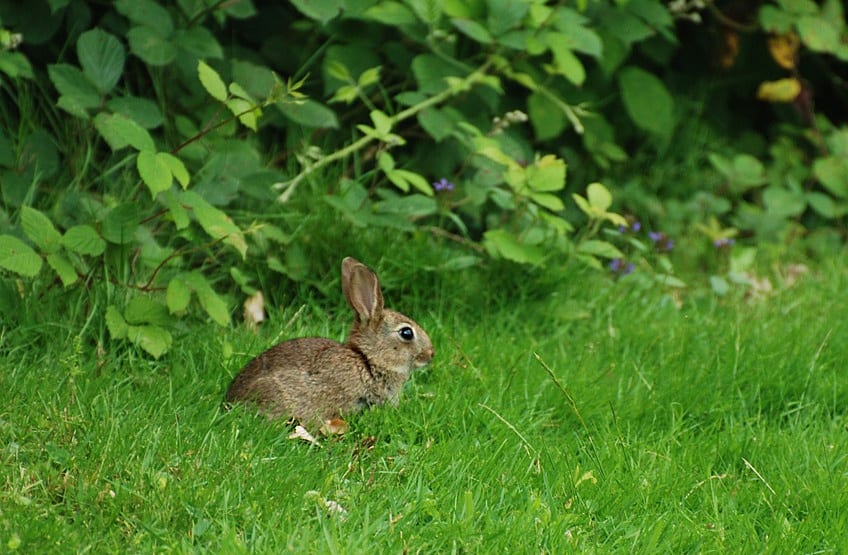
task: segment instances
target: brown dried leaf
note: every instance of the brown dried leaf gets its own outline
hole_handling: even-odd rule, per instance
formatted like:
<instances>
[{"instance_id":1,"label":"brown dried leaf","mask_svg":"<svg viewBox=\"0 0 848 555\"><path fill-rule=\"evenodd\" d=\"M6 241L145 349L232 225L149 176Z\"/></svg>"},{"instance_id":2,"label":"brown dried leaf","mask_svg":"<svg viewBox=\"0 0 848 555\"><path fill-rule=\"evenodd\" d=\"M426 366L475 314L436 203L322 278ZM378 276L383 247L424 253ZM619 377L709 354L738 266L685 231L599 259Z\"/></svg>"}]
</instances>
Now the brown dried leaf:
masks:
<instances>
[{"instance_id":1,"label":"brown dried leaf","mask_svg":"<svg viewBox=\"0 0 848 555\"><path fill-rule=\"evenodd\" d=\"M773 36L768 39L768 47L771 54L776 63L785 69L790 70L795 69L796 65L797 53L800 45L800 41L796 33L787 33Z\"/></svg>"},{"instance_id":2,"label":"brown dried leaf","mask_svg":"<svg viewBox=\"0 0 848 555\"><path fill-rule=\"evenodd\" d=\"M244 303L244 321L246 326L251 330L255 332L260 324L265 320L266 316L264 307L265 303L263 292L258 290L255 294L247 298Z\"/></svg>"},{"instance_id":3,"label":"brown dried leaf","mask_svg":"<svg viewBox=\"0 0 848 555\"><path fill-rule=\"evenodd\" d=\"M347 432L349 428L348 423L340 418L335 418L330 420L326 420L321 428L321 432L325 435L341 435Z\"/></svg>"}]
</instances>

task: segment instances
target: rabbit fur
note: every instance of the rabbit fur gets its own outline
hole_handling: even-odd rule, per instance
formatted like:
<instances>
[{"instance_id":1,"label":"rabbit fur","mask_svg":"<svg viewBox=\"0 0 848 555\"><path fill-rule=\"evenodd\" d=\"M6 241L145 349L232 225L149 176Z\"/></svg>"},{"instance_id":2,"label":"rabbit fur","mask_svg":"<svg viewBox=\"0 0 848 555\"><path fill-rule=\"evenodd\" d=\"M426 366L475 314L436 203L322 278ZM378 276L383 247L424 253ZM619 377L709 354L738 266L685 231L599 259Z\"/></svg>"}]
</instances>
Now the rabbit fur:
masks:
<instances>
[{"instance_id":1,"label":"rabbit fur","mask_svg":"<svg viewBox=\"0 0 848 555\"><path fill-rule=\"evenodd\" d=\"M434 355L432 343L426 332L409 317L384 307L379 280L371 269L349 256L342 263L342 287L345 297L355 314L352 329L344 345L330 339L313 337L289 340L272 347L249 362L234 379L226 395L227 402L245 401L256 404L260 411L271 417L291 417L306 424L329 420L386 402L396 404L403 385L412 371L429 363Z\"/></svg>"}]
</instances>

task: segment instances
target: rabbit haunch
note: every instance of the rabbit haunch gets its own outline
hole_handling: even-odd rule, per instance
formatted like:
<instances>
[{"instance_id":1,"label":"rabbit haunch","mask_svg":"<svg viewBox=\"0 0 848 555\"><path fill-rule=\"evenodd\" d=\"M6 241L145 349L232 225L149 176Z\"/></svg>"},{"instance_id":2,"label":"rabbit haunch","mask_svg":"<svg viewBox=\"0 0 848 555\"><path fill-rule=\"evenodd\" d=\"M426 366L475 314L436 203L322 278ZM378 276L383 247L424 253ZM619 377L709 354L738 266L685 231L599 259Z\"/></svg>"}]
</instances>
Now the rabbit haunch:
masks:
<instances>
[{"instance_id":1,"label":"rabbit haunch","mask_svg":"<svg viewBox=\"0 0 848 555\"><path fill-rule=\"evenodd\" d=\"M349 257L342 262L342 287L345 297L355 314L352 330L345 344L324 338L299 338L280 343L261 354L245 366L233 381L227 393L227 402L244 401L256 403L261 411L272 417L289 416L302 421L328 420L388 401L396 404L403 385L412 371L429 363L435 354L427 333L412 320L400 313L384 308L382 292L376 274L366 266Z\"/></svg>"}]
</instances>

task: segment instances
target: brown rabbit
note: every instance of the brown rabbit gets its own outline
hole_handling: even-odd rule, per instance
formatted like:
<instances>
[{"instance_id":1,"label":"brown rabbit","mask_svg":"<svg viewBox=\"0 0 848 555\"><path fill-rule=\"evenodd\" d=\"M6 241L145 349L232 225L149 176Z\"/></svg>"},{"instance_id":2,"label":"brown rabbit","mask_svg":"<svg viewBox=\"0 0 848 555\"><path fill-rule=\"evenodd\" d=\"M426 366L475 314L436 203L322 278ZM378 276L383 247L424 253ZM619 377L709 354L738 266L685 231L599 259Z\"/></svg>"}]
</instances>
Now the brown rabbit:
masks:
<instances>
[{"instance_id":1,"label":"brown rabbit","mask_svg":"<svg viewBox=\"0 0 848 555\"><path fill-rule=\"evenodd\" d=\"M342 288L346 299L355 312L353 327L344 345L330 339L311 337L285 341L260 354L244 367L231 384L226 396L227 402L244 401L256 403L262 412L271 417L289 416L305 423L318 423L389 401L396 405L402 387L412 370L425 366L434 356L433 346L426 332L407 316L385 308L378 278L370 268L348 256L342 263Z\"/></svg>"}]
</instances>

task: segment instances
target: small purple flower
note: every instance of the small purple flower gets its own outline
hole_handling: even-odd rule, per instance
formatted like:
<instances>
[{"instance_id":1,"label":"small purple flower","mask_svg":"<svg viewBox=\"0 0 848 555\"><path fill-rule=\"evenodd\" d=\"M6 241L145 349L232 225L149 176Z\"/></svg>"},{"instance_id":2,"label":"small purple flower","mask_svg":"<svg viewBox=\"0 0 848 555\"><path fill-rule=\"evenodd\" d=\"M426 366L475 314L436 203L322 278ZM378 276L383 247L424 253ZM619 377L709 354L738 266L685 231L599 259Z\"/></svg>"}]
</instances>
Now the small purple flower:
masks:
<instances>
[{"instance_id":1,"label":"small purple flower","mask_svg":"<svg viewBox=\"0 0 848 555\"><path fill-rule=\"evenodd\" d=\"M431 184L436 192L447 191L453 191L455 186L453 182L449 181L444 177L439 180Z\"/></svg>"},{"instance_id":2,"label":"small purple flower","mask_svg":"<svg viewBox=\"0 0 848 555\"><path fill-rule=\"evenodd\" d=\"M627 218L627 223L618 227L618 231L623 234L629 232L634 233L638 233L641 229L641 223L630 217Z\"/></svg>"},{"instance_id":3,"label":"small purple flower","mask_svg":"<svg viewBox=\"0 0 848 555\"><path fill-rule=\"evenodd\" d=\"M611 271L615 274L619 276L626 275L632 273L635 268L635 264L631 262L629 263L622 259L617 258L610 261L609 266Z\"/></svg>"},{"instance_id":4,"label":"small purple flower","mask_svg":"<svg viewBox=\"0 0 848 555\"><path fill-rule=\"evenodd\" d=\"M649 233L649 237L654 243L657 249L661 252L669 252L673 249L675 244L674 240L670 238L663 232L657 232L653 231Z\"/></svg>"},{"instance_id":5,"label":"small purple flower","mask_svg":"<svg viewBox=\"0 0 848 555\"><path fill-rule=\"evenodd\" d=\"M714 247L718 249L728 249L734 245L735 241L733 238L722 237L713 241Z\"/></svg>"}]
</instances>

